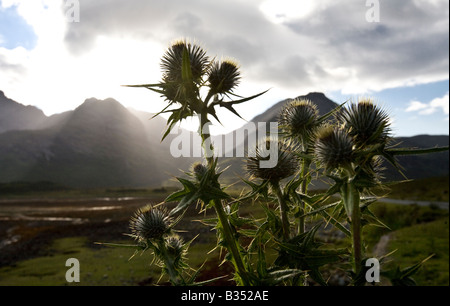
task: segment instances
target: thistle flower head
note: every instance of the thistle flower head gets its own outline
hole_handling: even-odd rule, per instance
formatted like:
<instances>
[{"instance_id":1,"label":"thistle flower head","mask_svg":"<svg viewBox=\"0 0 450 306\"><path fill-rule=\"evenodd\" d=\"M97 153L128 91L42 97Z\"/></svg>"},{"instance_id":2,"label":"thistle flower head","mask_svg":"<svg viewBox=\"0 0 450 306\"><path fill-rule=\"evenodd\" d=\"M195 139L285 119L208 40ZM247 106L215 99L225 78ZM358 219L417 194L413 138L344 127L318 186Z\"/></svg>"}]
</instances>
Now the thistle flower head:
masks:
<instances>
[{"instance_id":1,"label":"thistle flower head","mask_svg":"<svg viewBox=\"0 0 450 306\"><path fill-rule=\"evenodd\" d=\"M165 239L165 244L168 252L171 257L181 259L186 255L187 251L182 238L177 235L171 235Z\"/></svg>"},{"instance_id":2,"label":"thistle flower head","mask_svg":"<svg viewBox=\"0 0 450 306\"><path fill-rule=\"evenodd\" d=\"M280 114L279 122L282 128L287 134L287 136L301 140L303 142L310 142L318 125L319 112L316 105L309 100L305 99L295 99L286 105L282 110Z\"/></svg>"},{"instance_id":3,"label":"thistle flower head","mask_svg":"<svg viewBox=\"0 0 450 306\"><path fill-rule=\"evenodd\" d=\"M266 138L257 145L254 156L249 156L247 159L246 170L251 176L265 180L276 182L295 174L298 169L299 164L296 156L286 141L275 140L271 138ZM261 161L268 161L275 158L276 160L276 165L271 168L265 168L261 167ZM270 154L264 154L270 152L270 149L276 147L275 153L276 151L277 156L270 156Z\"/></svg>"},{"instance_id":4,"label":"thistle flower head","mask_svg":"<svg viewBox=\"0 0 450 306\"><path fill-rule=\"evenodd\" d=\"M190 66L192 73L192 77L194 81L199 82L206 70L209 62L206 52L202 47L190 43L185 40L177 40L170 46L162 58L161 67L163 71L163 80L166 82L173 82L177 83L182 81L183 54L185 50L188 52L190 62Z\"/></svg>"},{"instance_id":5,"label":"thistle flower head","mask_svg":"<svg viewBox=\"0 0 450 306\"><path fill-rule=\"evenodd\" d=\"M353 143L352 138L347 135L345 131L331 127L333 126L325 126L317 131L314 153L317 159L329 170L335 169L341 167L345 167L351 163L354 157L353 150Z\"/></svg>"},{"instance_id":6,"label":"thistle flower head","mask_svg":"<svg viewBox=\"0 0 450 306\"><path fill-rule=\"evenodd\" d=\"M144 207L137 210L134 215L130 220L130 227L132 234L131 236L135 237L137 240L144 241L151 239L161 239L165 235L170 232L171 226L172 221L167 210L163 208L159 207L153 207L150 205Z\"/></svg>"},{"instance_id":7,"label":"thistle flower head","mask_svg":"<svg viewBox=\"0 0 450 306\"><path fill-rule=\"evenodd\" d=\"M192 165L192 173L194 174L198 181L200 181L206 173L207 172L207 168L204 164L200 162L197 162Z\"/></svg>"},{"instance_id":8,"label":"thistle flower head","mask_svg":"<svg viewBox=\"0 0 450 306\"><path fill-rule=\"evenodd\" d=\"M215 62L212 66L210 70L208 79L210 88L213 94L222 94L232 92L235 87L239 84L240 76L239 67L236 61L229 59L227 59L221 62Z\"/></svg>"},{"instance_id":9,"label":"thistle flower head","mask_svg":"<svg viewBox=\"0 0 450 306\"><path fill-rule=\"evenodd\" d=\"M371 99L361 99L358 104L352 103L349 108L345 108L338 114L337 118L344 128L353 139L357 147L361 147L381 143L386 143L389 138L390 128L389 118L387 113L376 105L375 105Z\"/></svg>"}]
</instances>

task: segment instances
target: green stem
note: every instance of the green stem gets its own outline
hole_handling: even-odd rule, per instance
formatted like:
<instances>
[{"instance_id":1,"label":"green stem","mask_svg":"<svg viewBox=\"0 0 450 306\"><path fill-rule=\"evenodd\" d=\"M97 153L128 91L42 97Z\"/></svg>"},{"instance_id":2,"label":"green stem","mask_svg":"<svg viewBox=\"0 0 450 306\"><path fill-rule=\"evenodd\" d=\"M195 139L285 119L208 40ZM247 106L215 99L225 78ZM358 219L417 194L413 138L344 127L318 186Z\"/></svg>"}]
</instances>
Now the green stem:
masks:
<instances>
[{"instance_id":1,"label":"green stem","mask_svg":"<svg viewBox=\"0 0 450 306\"><path fill-rule=\"evenodd\" d=\"M310 160L303 159L302 164L302 170L301 174L303 180L301 184L301 193L305 194L306 195L307 193L309 177L306 176L308 176L309 168L311 164ZM306 213L306 202L302 201L300 209L300 213L298 229L299 234L305 233L306 229L305 218L304 214Z\"/></svg>"},{"instance_id":2,"label":"green stem","mask_svg":"<svg viewBox=\"0 0 450 306\"><path fill-rule=\"evenodd\" d=\"M280 209L280 213L282 225L283 239L285 241L289 240L290 236L290 225L287 213L288 209L288 208L278 181L274 181L272 182L271 183L272 187L276 193L278 200Z\"/></svg>"},{"instance_id":3,"label":"green stem","mask_svg":"<svg viewBox=\"0 0 450 306\"><path fill-rule=\"evenodd\" d=\"M162 239L158 241L158 248L160 252L165 265L165 267L169 275L170 280L171 284L175 286L182 285L182 281L180 280L181 276L180 276L178 271L175 269L173 260L171 259L169 255L164 241Z\"/></svg>"},{"instance_id":4,"label":"green stem","mask_svg":"<svg viewBox=\"0 0 450 306\"><path fill-rule=\"evenodd\" d=\"M250 285L246 270L240 253L230 224L226 213L220 200L213 200L213 204L220 223L222 225L223 235L227 245L228 250L231 254L233 258L233 262L237 273L242 280L242 284L246 286ZM202 143L206 158L210 169L214 166L214 158L213 154L208 154L213 151L212 145L210 142L210 135L208 130L204 132L203 128L210 122L207 117L207 113L202 111L200 118L200 134L202 139ZM209 144L209 148L207 147Z\"/></svg>"},{"instance_id":5,"label":"green stem","mask_svg":"<svg viewBox=\"0 0 450 306\"><path fill-rule=\"evenodd\" d=\"M349 218L350 216L351 228L352 241L353 257L353 268L355 275L359 275L361 271L362 267L362 252L361 229L361 222L360 199L360 194L353 182L349 181L347 184L347 188L345 198L344 196L344 201L349 201L346 203L347 207L351 208Z\"/></svg>"},{"instance_id":6,"label":"green stem","mask_svg":"<svg viewBox=\"0 0 450 306\"><path fill-rule=\"evenodd\" d=\"M225 211L224 210L221 201L214 200L213 202L216 213L222 226L224 238L227 244L228 249L231 254L233 258L233 261L236 271L242 280L244 286L250 285L244 265L235 239Z\"/></svg>"},{"instance_id":7,"label":"green stem","mask_svg":"<svg viewBox=\"0 0 450 306\"><path fill-rule=\"evenodd\" d=\"M361 230L361 222L360 209L358 204L354 209L353 211L352 218L351 223L352 221L352 241L353 247L354 267L354 271L357 276L361 271L362 267L362 263Z\"/></svg>"},{"instance_id":8,"label":"green stem","mask_svg":"<svg viewBox=\"0 0 450 306\"><path fill-rule=\"evenodd\" d=\"M300 190L303 194L307 195L308 183L310 181L309 174L309 169L311 164L311 160L307 159L302 159L302 171L301 173L302 177L301 190ZM301 216L299 217L299 221L298 230L299 234L302 234L306 232L306 225L305 218L304 214L306 213L306 202L302 201L300 209ZM303 284L304 286L308 286L308 273L306 270L303 275ZM308 149L306 149L305 151L306 155L308 153Z\"/></svg>"}]
</instances>

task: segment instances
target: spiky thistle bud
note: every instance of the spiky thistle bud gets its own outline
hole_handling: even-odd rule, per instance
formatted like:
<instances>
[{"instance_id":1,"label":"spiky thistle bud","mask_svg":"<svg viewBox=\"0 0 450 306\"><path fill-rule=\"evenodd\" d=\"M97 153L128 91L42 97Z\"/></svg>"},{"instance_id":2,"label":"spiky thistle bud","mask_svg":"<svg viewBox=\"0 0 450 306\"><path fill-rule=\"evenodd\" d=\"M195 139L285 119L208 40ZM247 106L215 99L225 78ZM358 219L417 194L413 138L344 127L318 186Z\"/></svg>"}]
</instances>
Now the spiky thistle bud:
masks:
<instances>
[{"instance_id":1,"label":"spiky thistle bud","mask_svg":"<svg viewBox=\"0 0 450 306\"><path fill-rule=\"evenodd\" d=\"M353 139L356 146L361 147L382 143L386 143L389 138L390 128L389 117L387 113L379 107L373 103L372 99L361 99L357 104L353 103L348 108L344 108L337 116L338 121L342 124L343 127Z\"/></svg>"},{"instance_id":2,"label":"spiky thistle bud","mask_svg":"<svg viewBox=\"0 0 450 306\"><path fill-rule=\"evenodd\" d=\"M320 162L324 165L326 169L331 170L341 167L345 168L350 165L354 157L353 150L353 143L352 138L347 135L343 130L333 128L333 126L323 126L316 134L316 139L314 152L317 159Z\"/></svg>"},{"instance_id":3,"label":"spiky thistle bud","mask_svg":"<svg viewBox=\"0 0 450 306\"><path fill-rule=\"evenodd\" d=\"M169 233L171 229L171 225L172 221L167 210L161 207L155 207L148 205L144 207L137 210L134 215L130 220L130 227L132 234L131 236L140 241L144 241L152 239L161 239L165 235Z\"/></svg>"},{"instance_id":4,"label":"spiky thistle bud","mask_svg":"<svg viewBox=\"0 0 450 306\"><path fill-rule=\"evenodd\" d=\"M182 77L183 55L184 49L188 52L192 77L195 82L199 82L205 72L209 62L206 52L202 47L190 43L185 40L177 40L170 46L162 58L161 67L163 71L163 80L166 82L173 82L177 83L182 82Z\"/></svg>"},{"instance_id":5,"label":"spiky thistle bud","mask_svg":"<svg viewBox=\"0 0 450 306\"><path fill-rule=\"evenodd\" d=\"M298 169L298 159L286 141L275 140L271 138L267 138L259 142L254 153L255 156L250 156L247 158L246 171L252 176L257 178L274 182L277 182L294 174ZM276 154L276 165L271 168L265 168L261 167L261 161L267 161L275 157L263 153L264 145L266 150L270 152L270 148L277 147Z\"/></svg>"},{"instance_id":6,"label":"spiky thistle bud","mask_svg":"<svg viewBox=\"0 0 450 306\"><path fill-rule=\"evenodd\" d=\"M305 99L294 99L285 106L280 113L279 122L282 129L287 135L289 137L299 140L303 143L306 144L312 141L314 133L318 126L319 112L316 105L309 100Z\"/></svg>"},{"instance_id":7,"label":"spiky thistle bud","mask_svg":"<svg viewBox=\"0 0 450 306\"><path fill-rule=\"evenodd\" d=\"M209 78L208 76L209 85L211 89L211 93L216 94L222 94L231 92L239 83L240 78L240 74L238 65L235 61L228 59L221 62L215 62L211 68L209 72Z\"/></svg>"},{"instance_id":8,"label":"spiky thistle bud","mask_svg":"<svg viewBox=\"0 0 450 306\"><path fill-rule=\"evenodd\" d=\"M192 165L192 173L194 174L198 181L202 181L201 180L205 174L206 174L207 170L206 166L204 165L200 162L197 162Z\"/></svg>"},{"instance_id":9,"label":"spiky thistle bud","mask_svg":"<svg viewBox=\"0 0 450 306\"><path fill-rule=\"evenodd\" d=\"M183 259L187 252L183 239L177 235L171 235L165 239L165 243L168 253L172 258L179 259Z\"/></svg>"}]
</instances>

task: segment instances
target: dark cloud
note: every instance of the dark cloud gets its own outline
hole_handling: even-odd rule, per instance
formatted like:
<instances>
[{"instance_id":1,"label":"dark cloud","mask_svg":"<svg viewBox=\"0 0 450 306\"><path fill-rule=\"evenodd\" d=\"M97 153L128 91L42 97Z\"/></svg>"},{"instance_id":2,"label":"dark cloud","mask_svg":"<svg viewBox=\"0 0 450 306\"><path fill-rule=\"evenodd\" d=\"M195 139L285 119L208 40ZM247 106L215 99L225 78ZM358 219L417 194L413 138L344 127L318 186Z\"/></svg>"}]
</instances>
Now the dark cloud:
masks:
<instances>
[{"instance_id":1,"label":"dark cloud","mask_svg":"<svg viewBox=\"0 0 450 306\"><path fill-rule=\"evenodd\" d=\"M321 58L326 61L327 68L347 67L353 69L359 78L373 79L379 83L414 78L444 76L448 70L448 1L437 1L436 5L415 1L392 1L380 1L380 22L370 23L365 20L365 14L368 8L351 2L336 2L325 10L320 10L310 19L302 19L285 25L299 35L309 35L317 38L322 44L323 48L317 52L322 53Z\"/></svg>"}]
</instances>

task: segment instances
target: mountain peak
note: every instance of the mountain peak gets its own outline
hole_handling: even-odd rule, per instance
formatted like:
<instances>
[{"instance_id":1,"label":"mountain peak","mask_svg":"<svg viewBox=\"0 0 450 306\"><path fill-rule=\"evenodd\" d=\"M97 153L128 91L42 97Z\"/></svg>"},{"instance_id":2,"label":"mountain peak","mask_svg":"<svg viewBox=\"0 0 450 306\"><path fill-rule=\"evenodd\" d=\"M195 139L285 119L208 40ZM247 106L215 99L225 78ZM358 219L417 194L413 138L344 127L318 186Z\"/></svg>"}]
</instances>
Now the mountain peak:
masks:
<instances>
[{"instance_id":1,"label":"mountain peak","mask_svg":"<svg viewBox=\"0 0 450 306\"><path fill-rule=\"evenodd\" d=\"M306 95L303 97L314 98L326 98L325 94L321 92L311 92Z\"/></svg>"},{"instance_id":2,"label":"mountain peak","mask_svg":"<svg viewBox=\"0 0 450 306\"><path fill-rule=\"evenodd\" d=\"M93 97L85 100L81 105L77 107L77 109L82 108L101 108L116 107L114 108L120 107L124 109L126 108L121 104L121 103L114 99L113 98L99 99Z\"/></svg>"},{"instance_id":3,"label":"mountain peak","mask_svg":"<svg viewBox=\"0 0 450 306\"><path fill-rule=\"evenodd\" d=\"M85 101L69 114L69 118L66 124L68 124L72 127L76 126L78 128L82 130L95 127L98 128L114 129L116 130L122 128L125 130L127 129L120 124L126 124L134 121L134 119L129 117L135 117L123 105L116 100L112 98L103 99L103 100L95 98L90 98L85 100Z\"/></svg>"},{"instance_id":4,"label":"mountain peak","mask_svg":"<svg viewBox=\"0 0 450 306\"><path fill-rule=\"evenodd\" d=\"M4 92L0 90L0 103L6 104L7 103L16 102L12 100L7 97L4 93Z\"/></svg>"},{"instance_id":5,"label":"mountain peak","mask_svg":"<svg viewBox=\"0 0 450 306\"><path fill-rule=\"evenodd\" d=\"M299 96L295 99L307 99L316 104L319 110L319 114L322 115L327 113L339 105L338 104L329 99L324 93L318 92L311 92L305 95ZM263 113L257 116L252 119L253 122L273 122L277 121L280 112L283 108L288 102L294 100L288 98L277 103L268 109Z\"/></svg>"},{"instance_id":6,"label":"mountain peak","mask_svg":"<svg viewBox=\"0 0 450 306\"><path fill-rule=\"evenodd\" d=\"M0 133L12 130L20 130L35 129L43 122L48 118L45 115L41 110L36 107L30 105L26 106L15 101L9 98L5 95L3 91L0 91Z\"/></svg>"}]
</instances>

